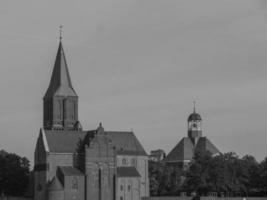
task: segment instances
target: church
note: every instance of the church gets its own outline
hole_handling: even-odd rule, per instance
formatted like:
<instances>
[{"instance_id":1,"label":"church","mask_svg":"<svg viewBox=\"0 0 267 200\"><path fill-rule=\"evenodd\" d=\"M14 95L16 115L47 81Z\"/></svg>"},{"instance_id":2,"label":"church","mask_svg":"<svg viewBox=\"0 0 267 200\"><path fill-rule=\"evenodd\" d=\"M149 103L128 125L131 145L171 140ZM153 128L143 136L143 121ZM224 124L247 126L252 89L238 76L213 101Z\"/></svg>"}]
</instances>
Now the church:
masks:
<instances>
[{"instance_id":1,"label":"church","mask_svg":"<svg viewBox=\"0 0 267 200\"><path fill-rule=\"evenodd\" d=\"M163 160L163 162L167 165L182 168L180 169L185 169L188 165L193 159L195 154L197 153L202 154L206 152L208 152L212 154L213 155L219 154L220 152L215 145L212 144L210 140L206 137L202 137L202 119L200 115L196 112L195 105L194 106L193 113L190 114L187 121L188 132L188 136L187 137L183 137L178 143Z\"/></svg>"},{"instance_id":2,"label":"church","mask_svg":"<svg viewBox=\"0 0 267 200\"><path fill-rule=\"evenodd\" d=\"M148 156L141 144L133 132L111 131L106 131L101 123L95 130L83 130L83 129L78 117L78 96L73 87L71 81L61 39L61 37L49 86L43 98L43 126L40 130L35 149L34 162L34 200L101 200L139 200L143 197L149 197L148 160Z\"/></svg>"}]
</instances>

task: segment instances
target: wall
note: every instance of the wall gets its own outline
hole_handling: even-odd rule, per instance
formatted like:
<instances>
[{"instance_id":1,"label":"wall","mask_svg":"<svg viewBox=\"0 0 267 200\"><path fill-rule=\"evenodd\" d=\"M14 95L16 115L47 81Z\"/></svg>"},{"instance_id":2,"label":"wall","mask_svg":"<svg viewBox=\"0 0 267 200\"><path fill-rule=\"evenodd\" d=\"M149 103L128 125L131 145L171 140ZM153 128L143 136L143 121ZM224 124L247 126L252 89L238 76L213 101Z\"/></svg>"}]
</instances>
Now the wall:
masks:
<instances>
[{"instance_id":1,"label":"wall","mask_svg":"<svg viewBox=\"0 0 267 200\"><path fill-rule=\"evenodd\" d=\"M117 188L116 199L119 200L140 200L140 177L121 177L116 181L118 181Z\"/></svg>"},{"instance_id":2,"label":"wall","mask_svg":"<svg viewBox=\"0 0 267 200\"><path fill-rule=\"evenodd\" d=\"M226 198L220 197L200 197L200 200L267 200L267 197L244 197L246 198L242 197L224 197ZM161 196L157 197L143 197L142 200L190 200L193 198L191 197L186 197L188 196L182 197L183 196L167 197L162 197L164 196L160 197Z\"/></svg>"},{"instance_id":3,"label":"wall","mask_svg":"<svg viewBox=\"0 0 267 200\"><path fill-rule=\"evenodd\" d=\"M85 196L84 198L85 190L84 192L85 187L84 182L85 184L84 176L65 176L64 190L64 194L65 198L64 200L74 200L72 199L80 200L84 200Z\"/></svg>"},{"instance_id":4,"label":"wall","mask_svg":"<svg viewBox=\"0 0 267 200\"><path fill-rule=\"evenodd\" d=\"M87 182L86 184L87 200L95 199L110 200L114 200L114 191L115 186L114 182L115 170L115 151L110 141L106 136L102 128L98 128L98 132L94 139L91 142L89 148L87 145L86 150L86 178Z\"/></svg>"},{"instance_id":5,"label":"wall","mask_svg":"<svg viewBox=\"0 0 267 200\"><path fill-rule=\"evenodd\" d=\"M141 176L141 197L145 197L149 196L149 187L148 168L148 156L144 156L128 155L117 155L117 165L118 167L123 166L127 167L128 166L132 166L136 167L137 170ZM126 164L123 164L123 160L125 159L126 160ZM135 162L132 162L133 159L135 159Z\"/></svg>"},{"instance_id":6,"label":"wall","mask_svg":"<svg viewBox=\"0 0 267 200\"><path fill-rule=\"evenodd\" d=\"M34 200L31 198L17 197L16 197L0 197L0 200Z\"/></svg>"},{"instance_id":7,"label":"wall","mask_svg":"<svg viewBox=\"0 0 267 200\"><path fill-rule=\"evenodd\" d=\"M34 189L35 199L41 200L45 200L46 182L47 177L46 176L46 171L47 165L46 158L47 154L45 150L44 140L43 135L41 130L37 141L35 150L34 167Z\"/></svg>"},{"instance_id":8,"label":"wall","mask_svg":"<svg viewBox=\"0 0 267 200\"><path fill-rule=\"evenodd\" d=\"M73 154L71 153L49 153L47 156L47 162L49 165L49 167L47 173L47 181L53 180L51 179L56 175L56 171L58 166L73 166L74 162Z\"/></svg>"}]
</instances>

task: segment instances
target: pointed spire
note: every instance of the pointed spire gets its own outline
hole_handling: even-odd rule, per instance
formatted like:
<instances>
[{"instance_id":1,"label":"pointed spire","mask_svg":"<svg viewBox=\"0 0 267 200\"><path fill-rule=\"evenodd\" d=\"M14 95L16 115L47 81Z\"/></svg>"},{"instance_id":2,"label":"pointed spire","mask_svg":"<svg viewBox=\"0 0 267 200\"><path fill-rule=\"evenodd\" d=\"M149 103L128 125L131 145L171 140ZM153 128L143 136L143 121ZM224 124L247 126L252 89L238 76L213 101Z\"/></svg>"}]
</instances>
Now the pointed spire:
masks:
<instances>
[{"instance_id":1,"label":"pointed spire","mask_svg":"<svg viewBox=\"0 0 267 200\"><path fill-rule=\"evenodd\" d=\"M63 26L61 25L59 27L59 31L60 37L59 38L61 43L62 39L62 30Z\"/></svg>"},{"instance_id":2,"label":"pointed spire","mask_svg":"<svg viewBox=\"0 0 267 200\"><path fill-rule=\"evenodd\" d=\"M45 95L45 97L60 96L77 96L77 95L74 89L73 89L69 73L65 56L61 39L62 39L61 30L62 26L60 29L60 40L58 49L55 62L53 71L49 86Z\"/></svg>"},{"instance_id":3,"label":"pointed spire","mask_svg":"<svg viewBox=\"0 0 267 200\"><path fill-rule=\"evenodd\" d=\"M196 113L196 101L194 99L193 104L193 113Z\"/></svg>"}]
</instances>

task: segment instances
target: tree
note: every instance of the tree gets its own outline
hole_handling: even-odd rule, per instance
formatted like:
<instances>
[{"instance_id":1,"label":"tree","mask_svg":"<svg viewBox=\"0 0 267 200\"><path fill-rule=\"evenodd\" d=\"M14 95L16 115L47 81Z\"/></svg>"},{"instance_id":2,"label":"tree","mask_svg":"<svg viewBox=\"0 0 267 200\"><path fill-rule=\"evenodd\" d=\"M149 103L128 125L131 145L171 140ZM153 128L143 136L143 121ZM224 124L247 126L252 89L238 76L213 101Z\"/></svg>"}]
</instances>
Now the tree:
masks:
<instances>
[{"instance_id":1,"label":"tree","mask_svg":"<svg viewBox=\"0 0 267 200\"><path fill-rule=\"evenodd\" d=\"M160 162L149 161L149 170L150 188L150 192L151 196L167 196L165 195L171 196L178 195L179 191L180 193L182 183L183 171L179 168L173 166L169 166L164 164Z\"/></svg>"},{"instance_id":2,"label":"tree","mask_svg":"<svg viewBox=\"0 0 267 200\"><path fill-rule=\"evenodd\" d=\"M5 194L8 195L18 196L23 195L28 185L29 177L29 165L30 167L29 161L27 158L18 156L18 155L11 153L6 153L4 154L0 154L0 164L1 162L0 169L0 192Z\"/></svg>"},{"instance_id":3,"label":"tree","mask_svg":"<svg viewBox=\"0 0 267 200\"><path fill-rule=\"evenodd\" d=\"M212 157L210 153L206 152L208 153L202 154L196 154L193 161L191 163L186 173L186 177L185 181L182 188L188 192L196 192L199 194L205 194L209 191L211 191L210 171L209 170L211 162Z\"/></svg>"},{"instance_id":4,"label":"tree","mask_svg":"<svg viewBox=\"0 0 267 200\"><path fill-rule=\"evenodd\" d=\"M260 177L260 166L259 164L254 157L250 155L246 155L241 159L243 163L243 167L244 165L246 168L246 172L248 176L248 180L245 184L247 189L247 194L250 196L259 196L261 192L260 186L261 188Z\"/></svg>"},{"instance_id":5,"label":"tree","mask_svg":"<svg viewBox=\"0 0 267 200\"><path fill-rule=\"evenodd\" d=\"M260 164L260 180L259 180L261 188L262 193L266 195L267 193L267 156Z\"/></svg>"},{"instance_id":6,"label":"tree","mask_svg":"<svg viewBox=\"0 0 267 200\"><path fill-rule=\"evenodd\" d=\"M149 172L150 188L150 192L151 196L157 196L159 195L160 185L160 181L163 174L163 167L161 163L152 161L149 161Z\"/></svg>"},{"instance_id":7,"label":"tree","mask_svg":"<svg viewBox=\"0 0 267 200\"><path fill-rule=\"evenodd\" d=\"M226 193L238 194L244 196L255 195L259 195L260 191L260 169L259 165L253 156L247 155L240 159L234 152L229 152L229 153L213 156L208 153L201 155L197 154L191 164L186 174L186 179L185 183L183 187L191 192L194 191L198 192L200 194L205 195L209 192ZM267 179L267 161L266 163L266 167L263 161L262 165L262 169L266 169L266 176L262 175ZM262 180L266 180L263 177Z\"/></svg>"}]
</instances>

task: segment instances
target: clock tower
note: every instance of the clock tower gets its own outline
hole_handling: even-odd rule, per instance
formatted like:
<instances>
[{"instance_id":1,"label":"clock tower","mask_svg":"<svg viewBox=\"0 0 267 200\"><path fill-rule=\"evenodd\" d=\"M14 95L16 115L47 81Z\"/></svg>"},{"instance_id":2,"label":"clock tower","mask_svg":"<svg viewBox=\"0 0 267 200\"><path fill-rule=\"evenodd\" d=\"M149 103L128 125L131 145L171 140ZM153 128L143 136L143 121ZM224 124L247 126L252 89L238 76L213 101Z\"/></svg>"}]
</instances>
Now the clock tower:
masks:
<instances>
[{"instance_id":1,"label":"clock tower","mask_svg":"<svg viewBox=\"0 0 267 200\"><path fill-rule=\"evenodd\" d=\"M192 113L189 115L187 123L188 123L188 136L191 140L194 145L196 145L197 142L200 137L202 137L202 120L200 114L196 113L195 105L195 101L194 104L194 106L193 113Z\"/></svg>"}]
</instances>

